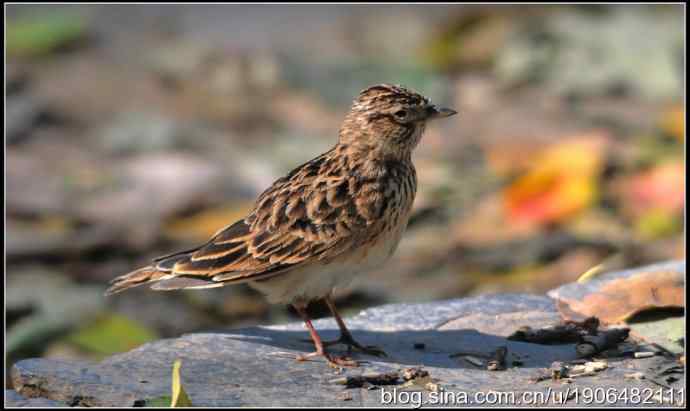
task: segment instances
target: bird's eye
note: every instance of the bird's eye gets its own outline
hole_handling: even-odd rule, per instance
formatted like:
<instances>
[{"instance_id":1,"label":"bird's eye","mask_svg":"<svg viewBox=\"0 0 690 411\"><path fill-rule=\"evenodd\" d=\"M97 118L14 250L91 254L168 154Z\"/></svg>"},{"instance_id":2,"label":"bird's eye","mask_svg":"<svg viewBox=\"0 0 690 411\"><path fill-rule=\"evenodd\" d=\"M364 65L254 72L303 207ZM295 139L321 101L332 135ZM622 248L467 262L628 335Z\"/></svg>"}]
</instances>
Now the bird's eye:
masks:
<instances>
[{"instance_id":1,"label":"bird's eye","mask_svg":"<svg viewBox=\"0 0 690 411\"><path fill-rule=\"evenodd\" d=\"M407 111L405 110L399 110L394 113L395 117L400 118L398 119L403 119L407 117Z\"/></svg>"}]
</instances>

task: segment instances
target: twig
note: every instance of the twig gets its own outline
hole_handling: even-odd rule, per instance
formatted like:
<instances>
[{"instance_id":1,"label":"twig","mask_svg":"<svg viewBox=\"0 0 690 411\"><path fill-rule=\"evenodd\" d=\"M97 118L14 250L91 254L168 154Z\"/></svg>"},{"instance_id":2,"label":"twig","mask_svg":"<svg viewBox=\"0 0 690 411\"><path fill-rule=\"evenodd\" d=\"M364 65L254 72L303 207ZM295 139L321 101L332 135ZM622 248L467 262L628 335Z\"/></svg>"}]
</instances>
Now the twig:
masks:
<instances>
[{"instance_id":1,"label":"twig","mask_svg":"<svg viewBox=\"0 0 690 411\"><path fill-rule=\"evenodd\" d=\"M546 345L553 344L576 343L582 340L583 335L596 335L600 322L596 317L589 317L580 322L576 321L566 321L562 324L543 328L535 330L528 326L522 327L508 337L509 340L526 342Z\"/></svg>"},{"instance_id":2,"label":"twig","mask_svg":"<svg viewBox=\"0 0 690 411\"><path fill-rule=\"evenodd\" d=\"M484 358L491 358L493 354L494 353L486 353L470 351L460 351L462 352L457 352L449 355L450 358L460 357L461 356L465 357L466 356L470 356Z\"/></svg>"},{"instance_id":3,"label":"twig","mask_svg":"<svg viewBox=\"0 0 690 411\"><path fill-rule=\"evenodd\" d=\"M587 335L582 337L582 341L576 345L575 349L580 358L589 357L597 354L614 347L620 342L624 341L628 337L630 329L626 328L615 328L609 330L601 331L596 335Z\"/></svg>"},{"instance_id":4,"label":"twig","mask_svg":"<svg viewBox=\"0 0 690 411\"><path fill-rule=\"evenodd\" d=\"M484 362L478 358L477 358L473 356L464 356L463 359L470 364L476 367L481 368L484 366Z\"/></svg>"},{"instance_id":5,"label":"twig","mask_svg":"<svg viewBox=\"0 0 690 411\"><path fill-rule=\"evenodd\" d=\"M399 383L399 376L397 372L389 372L387 373L366 374L355 376L350 376L334 379L328 382L335 384L344 385L348 388L360 388L368 384L379 385L394 385Z\"/></svg>"},{"instance_id":6,"label":"twig","mask_svg":"<svg viewBox=\"0 0 690 411\"><path fill-rule=\"evenodd\" d=\"M496 350L492 359L487 362L487 371L495 371L504 370L506 365L507 347L505 346L501 346Z\"/></svg>"}]
</instances>

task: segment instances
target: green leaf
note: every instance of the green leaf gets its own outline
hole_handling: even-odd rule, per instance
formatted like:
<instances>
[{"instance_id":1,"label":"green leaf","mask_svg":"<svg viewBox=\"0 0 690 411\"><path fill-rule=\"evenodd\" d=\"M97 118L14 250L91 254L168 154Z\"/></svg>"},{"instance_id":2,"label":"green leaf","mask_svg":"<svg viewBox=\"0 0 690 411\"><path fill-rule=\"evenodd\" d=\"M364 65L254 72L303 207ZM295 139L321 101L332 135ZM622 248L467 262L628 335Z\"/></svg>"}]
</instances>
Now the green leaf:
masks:
<instances>
[{"instance_id":1,"label":"green leaf","mask_svg":"<svg viewBox=\"0 0 690 411\"><path fill-rule=\"evenodd\" d=\"M144 343L157 339L157 334L142 325L123 316L115 314L109 314L99 318L89 325L71 334L66 337L67 342L77 345L79 348L105 356L117 353L128 351Z\"/></svg>"},{"instance_id":2,"label":"green leaf","mask_svg":"<svg viewBox=\"0 0 690 411\"><path fill-rule=\"evenodd\" d=\"M675 233L682 229L682 225L678 218L674 214L659 208L646 212L641 216L638 219L635 224L636 231L642 236L647 239L655 239L664 237Z\"/></svg>"},{"instance_id":3,"label":"green leaf","mask_svg":"<svg viewBox=\"0 0 690 411\"><path fill-rule=\"evenodd\" d=\"M82 18L73 15L53 14L12 20L8 20L6 28L6 44L8 54L14 56L38 56L48 54L77 40L85 34L86 27Z\"/></svg>"},{"instance_id":4,"label":"green leaf","mask_svg":"<svg viewBox=\"0 0 690 411\"><path fill-rule=\"evenodd\" d=\"M170 406L172 400L171 396L160 396L162 397L158 397L151 399L147 399L145 403L145 407L165 408Z\"/></svg>"}]
</instances>

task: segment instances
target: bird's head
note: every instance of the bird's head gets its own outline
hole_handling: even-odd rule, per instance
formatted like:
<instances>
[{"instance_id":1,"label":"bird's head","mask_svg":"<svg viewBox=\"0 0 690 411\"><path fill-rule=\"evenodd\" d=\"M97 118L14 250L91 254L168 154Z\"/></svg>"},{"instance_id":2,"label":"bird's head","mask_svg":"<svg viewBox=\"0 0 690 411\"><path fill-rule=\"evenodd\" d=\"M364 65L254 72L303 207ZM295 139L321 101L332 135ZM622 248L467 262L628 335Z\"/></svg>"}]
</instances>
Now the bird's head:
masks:
<instances>
[{"instance_id":1,"label":"bird's head","mask_svg":"<svg viewBox=\"0 0 690 411\"><path fill-rule=\"evenodd\" d=\"M340 143L351 144L375 150L381 150L385 155L402 156L408 156L419 142L427 122L434 119L448 117L454 115L456 111L446 108L440 108L431 103L430 99L411 90L398 85L381 84L370 87L362 91L355 100L349 113L340 131Z\"/></svg>"}]
</instances>

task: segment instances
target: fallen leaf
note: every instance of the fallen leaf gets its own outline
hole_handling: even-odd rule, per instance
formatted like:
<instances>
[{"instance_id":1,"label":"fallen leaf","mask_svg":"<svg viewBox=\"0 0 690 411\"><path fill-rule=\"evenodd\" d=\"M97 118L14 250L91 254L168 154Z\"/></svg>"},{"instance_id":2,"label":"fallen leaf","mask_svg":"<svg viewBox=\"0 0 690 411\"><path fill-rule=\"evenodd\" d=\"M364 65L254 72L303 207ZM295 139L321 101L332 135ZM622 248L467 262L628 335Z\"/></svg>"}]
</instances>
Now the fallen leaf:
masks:
<instances>
[{"instance_id":1,"label":"fallen leaf","mask_svg":"<svg viewBox=\"0 0 690 411\"><path fill-rule=\"evenodd\" d=\"M114 354L128 351L140 345L158 338L155 332L136 322L118 314L109 314L98 319L89 325L67 336L66 341L75 345L84 350L95 353L103 357Z\"/></svg>"},{"instance_id":2,"label":"fallen leaf","mask_svg":"<svg viewBox=\"0 0 690 411\"><path fill-rule=\"evenodd\" d=\"M587 317L594 316L598 318L603 322L611 324L625 321L634 315L642 311L655 308L673 308L684 307L684 273L676 270L662 268L645 271L626 277L617 278L606 281L605 279L600 282L593 281L582 284L566 286L548 293L558 300L559 311L568 319L575 319L581 316Z\"/></svg>"},{"instance_id":3,"label":"fallen leaf","mask_svg":"<svg viewBox=\"0 0 690 411\"><path fill-rule=\"evenodd\" d=\"M172 378L172 399L170 407L191 407L192 403L184 389L181 382L180 372L181 364L181 360L177 359L174 363L173 367Z\"/></svg>"},{"instance_id":4,"label":"fallen leaf","mask_svg":"<svg viewBox=\"0 0 690 411\"><path fill-rule=\"evenodd\" d=\"M595 279L604 273L622 269L624 268L624 254L621 252L614 252L613 254L609 254L603 261L584 272L577 280L577 283L583 284Z\"/></svg>"},{"instance_id":5,"label":"fallen leaf","mask_svg":"<svg viewBox=\"0 0 690 411\"><path fill-rule=\"evenodd\" d=\"M603 264L599 264L591 268L581 275L577 280L578 283L584 283L590 280L595 277L602 272L604 267Z\"/></svg>"},{"instance_id":6,"label":"fallen leaf","mask_svg":"<svg viewBox=\"0 0 690 411\"><path fill-rule=\"evenodd\" d=\"M604 140L602 136L596 135L592 137L571 139L557 144L534 156L534 166L504 190L504 203L509 220L539 224L545 224L562 221L589 207L598 197L598 178L603 166Z\"/></svg>"},{"instance_id":7,"label":"fallen leaf","mask_svg":"<svg viewBox=\"0 0 690 411\"><path fill-rule=\"evenodd\" d=\"M682 143L685 139L685 109L683 105L678 105L671 108L663 114L660 123L662 130L666 133L674 137Z\"/></svg>"},{"instance_id":8,"label":"fallen leaf","mask_svg":"<svg viewBox=\"0 0 690 411\"><path fill-rule=\"evenodd\" d=\"M167 396L162 396L150 399L147 399L145 405L146 407L157 408L165 408L170 406L172 399L171 397L166 395Z\"/></svg>"},{"instance_id":9,"label":"fallen leaf","mask_svg":"<svg viewBox=\"0 0 690 411\"><path fill-rule=\"evenodd\" d=\"M26 17L8 20L6 28L7 53L12 56L24 56L33 57L47 54L76 41L85 35L86 27L85 23L79 16L62 14L51 14L40 16Z\"/></svg>"},{"instance_id":10,"label":"fallen leaf","mask_svg":"<svg viewBox=\"0 0 690 411\"><path fill-rule=\"evenodd\" d=\"M642 214L635 222L635 230L639 236L645 239L655 239L664 237L673 234L682 230L683 225L680 217L663 209L653 209Z\"/></svg>"}]
</instances>

